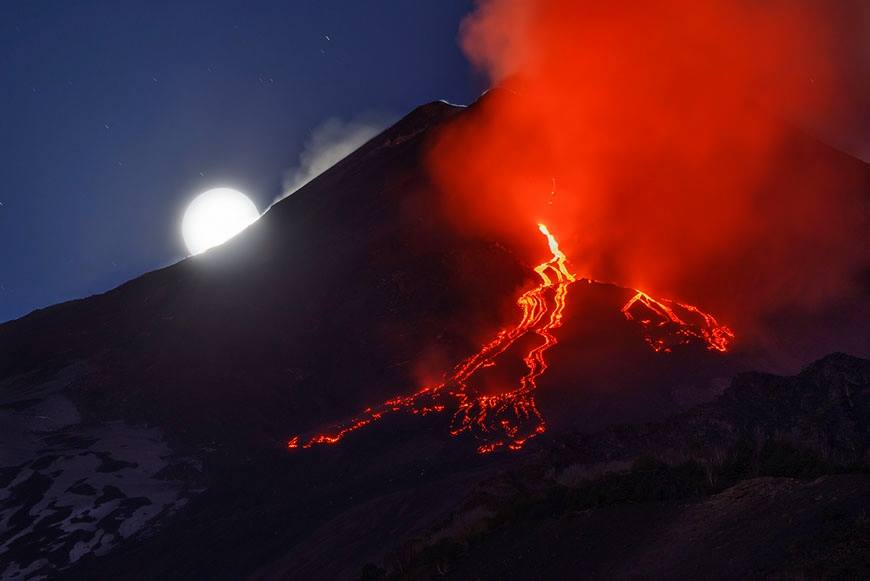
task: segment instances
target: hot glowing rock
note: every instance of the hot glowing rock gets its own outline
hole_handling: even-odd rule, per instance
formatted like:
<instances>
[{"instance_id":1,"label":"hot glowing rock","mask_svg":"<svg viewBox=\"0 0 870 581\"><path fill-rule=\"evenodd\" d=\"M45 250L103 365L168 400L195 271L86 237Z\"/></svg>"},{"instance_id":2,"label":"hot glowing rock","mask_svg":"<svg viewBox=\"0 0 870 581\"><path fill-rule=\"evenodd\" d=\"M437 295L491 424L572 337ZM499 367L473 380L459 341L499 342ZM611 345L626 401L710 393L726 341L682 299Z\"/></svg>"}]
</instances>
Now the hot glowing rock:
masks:
<instances>
[{"instance_id":1,"label":"hot glowing rock","mask_svg":"<svg viewBox=\"0 0 870 581\"><path fill-rule=\"evenodd\" d=\"M393 398L376 407L367 408L360 415L328 432L314 435L303 441L298 434L287 441L287 449L336 444L348 434L380 420L385 414L399 412L422 415L454 409L450 432L454 436L469 432L479 441L477 452L487 453L503 448L519 451L528 440L546 431L546 423L537 406L534 396L538 379L547 369L546 352L559 342L553 332L561 326L569 288L578 279L567 269L567 258L546 226L540 223L537 228L546 237L552 257L534 268L540 279L539 285L521 294L517 302L523 316L515 326L502 329L477 352L458 364L441 384L425 387L412 394ZM704 342L710 350L725 352L734 336L730 329L717 323L716 319L693 306L671 301L659 301L640 291L621 309L628 320L637 321L643 326L646 341L656 352L670 352L673 346L697 340ZM541 340L522 357L526 370L518 384L495 394L482 394L469 383L480 370L497 365L499 361L517 341L531 334L539 336Z\"/></svg>"},{"instance_id":2,"label":"hot glowing rock","mask_svg":"<svg viewBox=\"0 0 870 581\"><path fill-rule=\"evenodd\" d=\"M684 345L696 340L704 343L709 350L726 352L734 338L734 333L729 327L719 324L714 317L691 305L668 300L656 300L640 290L620 309L628 320L638 320L644 329L646 341L655 352L671 352L674 345ZM695 323L688 322L689 318L697 319ZM642 314L637 313L642 309L646 311ZM682 318L678 313L683 313Z\"/></svg>"}]
</instances>

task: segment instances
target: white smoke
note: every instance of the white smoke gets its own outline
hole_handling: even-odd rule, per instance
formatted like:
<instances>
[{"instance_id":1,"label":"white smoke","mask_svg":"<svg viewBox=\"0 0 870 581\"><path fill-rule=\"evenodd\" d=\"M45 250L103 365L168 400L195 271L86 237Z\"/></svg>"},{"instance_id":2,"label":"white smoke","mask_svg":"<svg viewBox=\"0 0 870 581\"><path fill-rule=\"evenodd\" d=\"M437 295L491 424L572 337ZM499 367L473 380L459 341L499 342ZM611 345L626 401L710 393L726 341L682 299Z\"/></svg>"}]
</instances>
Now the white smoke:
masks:
<instances>
[{"instance_id":1,"label":"white smoke","mask_svg":"<svg viewBox=\"0 0 870 581\"><path fill-rule=\"evenodd\" d=\"M314 129L306 143L295 167L286 172L282 188L283 192L273 203L277 203L293 193L341 160L385 128L388 123L382 122L353 120L346 122L332 117Z\"/></svg>"}]
</instances>

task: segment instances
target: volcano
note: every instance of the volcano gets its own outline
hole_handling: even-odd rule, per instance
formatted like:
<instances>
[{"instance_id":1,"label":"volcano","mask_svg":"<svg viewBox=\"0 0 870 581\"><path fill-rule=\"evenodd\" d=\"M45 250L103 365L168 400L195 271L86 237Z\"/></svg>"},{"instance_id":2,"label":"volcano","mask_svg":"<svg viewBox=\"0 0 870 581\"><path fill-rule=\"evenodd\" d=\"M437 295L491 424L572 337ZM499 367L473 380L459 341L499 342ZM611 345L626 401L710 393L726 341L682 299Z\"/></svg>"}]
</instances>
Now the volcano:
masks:
<instances>
[{"instance_id":1,"label":"volcano","mask_svg":"<svg viewBox=\"0 0 870 581\"><path fill-rule=\"evenodd\" d=\"M641 529L689 496L698 515L720 511L711 524L730 534L723 511L748 519L754 507L745 494L797 503L811 494L834 508L850 511L867 489L868 362L843 355L825 359L792 380L770 375L731 377L750 370L789 374L833 351L870 356L868 289L821 309L772 313L765 336L732 328L725 317L681 300L587 278L559 248L559 232L539 225L540 259L533 263L506 243L456 229L423 162L437 131L474 110L436 102L421 106L272 209L232 241L196 257L139 277L105 294L54 306L0 326L0 412L4 451L0 460L0 578L345 578L485 576L486 562L505 562L506 551L547 552L541 541L521 540L539 525L558 538L559 520L528 524L509 507L547 507L549 517L600 506L591 501L550 503L559 494L591 494L653 473L669 492L628 494L604 503L612 513L635 501L660 503L625 515ZM794 130L793 164L823 160L868 190L870 167ZM822 506L804 517L796 542L810 542L826 530ZM772 549L752 571L786 571L790 548ZM616 556L579 554L604 577ZM859 473L808 484L791 478L835 474L848 468ZM710 560L711 571L724 571L730 558L723 554ZM569 564L553 556L552 575L565 575ZM603 540L617 536L596 513ZM793 569L834 566L820 558ZM687 527L669 532L685 547ZM697 475L713 465L709 484ZM772 516L764 534L780 530ZM499 550L499 534L515 539Z\"/></svg>"}]
</instances>

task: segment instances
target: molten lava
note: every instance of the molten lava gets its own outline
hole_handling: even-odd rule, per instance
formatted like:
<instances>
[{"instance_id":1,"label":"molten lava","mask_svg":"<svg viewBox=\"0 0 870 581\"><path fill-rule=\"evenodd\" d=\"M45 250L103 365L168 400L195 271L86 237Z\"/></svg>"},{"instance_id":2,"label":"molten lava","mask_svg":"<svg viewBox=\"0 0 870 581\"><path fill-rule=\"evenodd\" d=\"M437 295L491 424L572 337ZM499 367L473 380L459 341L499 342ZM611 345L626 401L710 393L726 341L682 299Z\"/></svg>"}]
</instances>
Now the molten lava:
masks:
<instances>
[{"instance_id":1,"label":"molten lava","mask_svg":"<svg viewBox=\"0 0 870 581\"><path fill-rule=\"evenodd\" d=\"M298 434L287 442L287 449L306 448L321 444L336 444L348 434L379 420L386 414L396 412L424 415L454 409L450 432L453 437L468 432L481 442L476 449L480 453L488 453L503 447L513 450L520 450L528 440L545 431L547 425L537 406L533 393L537 388L537 380L547 369L546 352L559 342L553 332L561 326L570 285L579 280L567 268L567 258L546 226L540 223L537 228L546 237L552 257L534 268L540 279L539 285L523 293L516 302L522 312L520 320L515 326L501 330L477 352L458 364L441 384L425 387L409 395L395 397L375 407L367 408L358 416L330 432L313 435L303 442ZM656 352L670 352L672 347L698 340L706 344L708 349L725 352L734 336L729 328L718 324L715 318L693 306L667 300L659 301L639 290L621 310L629 321L637 320L643 326L646 341ZM521 358L526 370L516 385L495 394L483 394L469 383L480 370L497 365L499 361L518 340L536 334L540 340Z\"/></svg>"},{"instance_id":2,"label":"molten lava","mask_svg":"<svg viewBox=\"0 0 870 581\"><path fill-rule=\"evenodd\" d=\"M645 331L645 340L655 352L671 352L673 345L684 345L696 340L705 343L708 349L726 353L735 336L729 327L719 324L714 317L691 305L668 300L656 300L642 291L637 291L635 295L620 309L628 320L639 320ZM693 324L686 321L692 316L699 321ZM646 310L645 316L636 314L642 308ZM677 315L678 311L684 312L684 318Z\"/></svg>"}]
</instances>

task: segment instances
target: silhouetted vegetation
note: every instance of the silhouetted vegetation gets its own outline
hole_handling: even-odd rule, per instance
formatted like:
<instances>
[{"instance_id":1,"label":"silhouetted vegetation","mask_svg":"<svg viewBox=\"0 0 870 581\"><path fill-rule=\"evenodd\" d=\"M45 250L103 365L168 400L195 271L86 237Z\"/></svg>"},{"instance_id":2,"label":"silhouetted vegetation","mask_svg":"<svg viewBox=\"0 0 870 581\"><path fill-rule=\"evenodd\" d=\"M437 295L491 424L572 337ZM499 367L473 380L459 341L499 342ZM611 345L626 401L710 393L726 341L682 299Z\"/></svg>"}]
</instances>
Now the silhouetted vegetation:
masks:
<instances>
[{"instance_id":1,"label":"silhouetted vegetation","mask_svg":"<svg viewBox=\"0 0 870 581\"><path fill-rule=\"evenodd\" d=\"M443 575L450 571L452 565L498 531L516 528L527 528L533 521L564 518L572 513L627 503L666 502L700 498L719 493L744 480L761 477L787 477L799 479L812 479L823 475L866 470L867 466L835 466L823 460L813 453L784 442L770 441L757 448L746 442L739 443L727 457L717 464L694 460L672 465L652 457L639 457L627 471L608 474L570 486L559 485L548 488L543 494L521 491L498 504L493 515L486 521L486 525L460 539L444 538L411 556L396 570L387 573L377 568L380 577L371 577L375 569L364 569L362 579L392 579L417 578L421 570ZM843 523L832 534L842 537L843 542L853 542L857 531L863 531L870 550L870 520L865 516L863 521Z\"/></svg>"}]
</instances>

